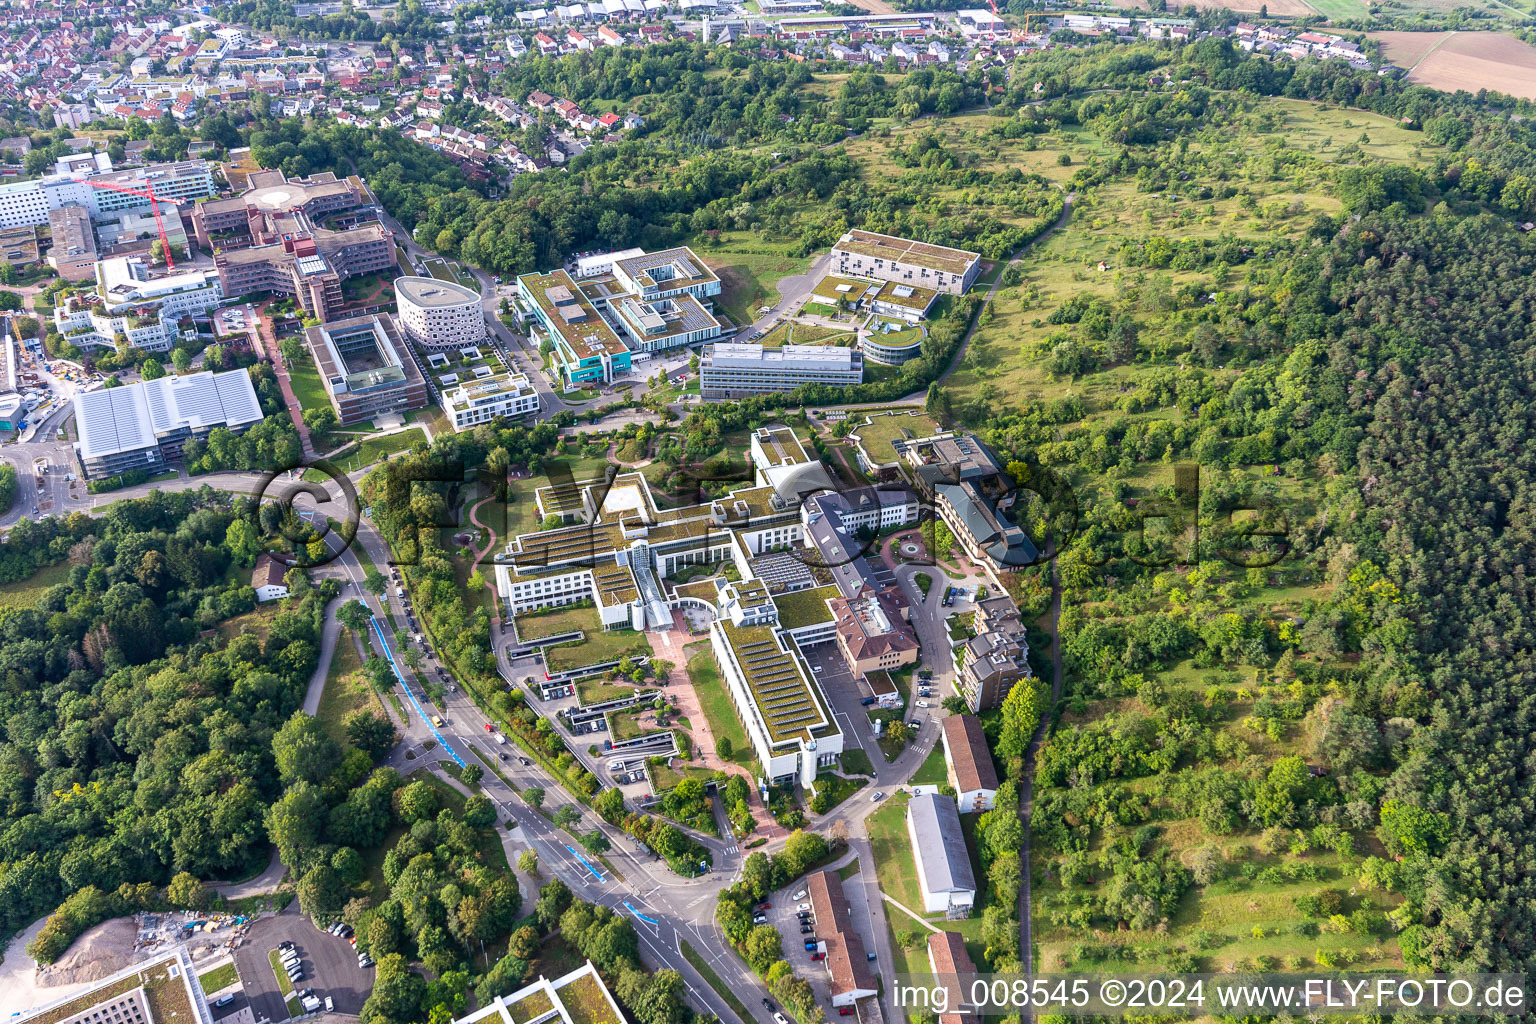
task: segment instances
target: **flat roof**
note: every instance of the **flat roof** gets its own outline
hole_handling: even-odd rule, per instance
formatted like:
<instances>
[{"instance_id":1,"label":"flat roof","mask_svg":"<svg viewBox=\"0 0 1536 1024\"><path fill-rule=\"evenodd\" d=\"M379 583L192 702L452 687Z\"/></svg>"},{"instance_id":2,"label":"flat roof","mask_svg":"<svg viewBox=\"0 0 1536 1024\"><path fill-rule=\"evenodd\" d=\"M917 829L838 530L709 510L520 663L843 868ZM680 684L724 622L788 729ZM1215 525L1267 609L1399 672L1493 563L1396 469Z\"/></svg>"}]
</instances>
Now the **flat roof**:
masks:
<instances>
[{"instance_id":1,"label":"flat roof","mask_svg":"<svg viewBox=\"0 0 1536 1024\"><path fill-rule=\"evenodd\" d=\"M851 348L836 346L786 345L776 349L765 349L761 344L721 342L706 347L706 357L710 359L711 365L720 368L770 370L798 369L813 370L853 370L855 366L857 353Z\"/></svg>"},{"instance_id":2,"label":"flat roof","mask_svg":"<svg viewBox=\"0 0 1536 1024\"><path fill-rule=\"evenodd\" d=\"M403 297L415 305L426 308L436 308L462 305L468 303L478 304L481 298L480 293L455 282L444 281L433 277L403 276L395 279L393 283L398 297Z\"/></svg>"},{"instance_id":3,"label":"flat roof","mask_svg":"<svg viewBox=\"0 0 1536 1024\"><path fill-rule=\"evenodd\" d=\"M737 626L727 620L717 622L734 656L772 741L776 743L798 739L812 740L818 731L834 726L813 683L804 674L797 658L787 651L777 630L770 626Z\"/></svg>"},{"instance_id":4,"label":"flat roof","mask_svg":"<svg viewBox=\"0 0 1536 1024\"><path fill-rule=\"evenodd\" d=\"M159 437L180 427L199 432L218 426L238 427L259 421L263 416L249 375L243 368L224 372L204 371L184 376L171 376L88 392L78 392L73 400L82 458L102 457L157 445Z\"/></svg>"},{"instance_id":5,"label":"flat roof","mask_svg":"<svg viewBox=\"0 0 1536 1024\"><path fill-rule=\"evenodd\" d=\"M718 277L687 246L683 246L614 260L615 268L644 285L653 284L661 288L680 287L718 281Z\"/></svg>"},{"instance_id":6,"label":"flat roof","mask_svg":"<svg viewBox=\"0 0 1536 1024\"><path fill-rule=\"evenodd\" d=\"M573 279L562 269L543 274L537 273L524 275L518 279L521 286L544 313L545 322L552 326L559 338L579 363L602 354L617 355L629 352L628 348L591 304Z\"/></svg>"},{"instance_id":7,"label":"flat roof","mask_svg":"<svg viewBox=\"0 0 1536 1024\"><path fill-rule=\"evenodd\" d=\"M720 326L718 320L691 294L683 293L675 296L647 301L632 297L622 300L619 305L619 315L646 339L662 339Z\"/></svg>"},{"instance_id":8,"label":"flat roof","mask_svg":"<svg viewBox=\"0 0 1536 1024\"><path fill-rule=\"evenodd\" d=\"M833 248L893 262L899 262L955 274L962 274L980 258L979 253L930 244L883 234L854 229L845 234Z\"/></svg>"}]
</instances>

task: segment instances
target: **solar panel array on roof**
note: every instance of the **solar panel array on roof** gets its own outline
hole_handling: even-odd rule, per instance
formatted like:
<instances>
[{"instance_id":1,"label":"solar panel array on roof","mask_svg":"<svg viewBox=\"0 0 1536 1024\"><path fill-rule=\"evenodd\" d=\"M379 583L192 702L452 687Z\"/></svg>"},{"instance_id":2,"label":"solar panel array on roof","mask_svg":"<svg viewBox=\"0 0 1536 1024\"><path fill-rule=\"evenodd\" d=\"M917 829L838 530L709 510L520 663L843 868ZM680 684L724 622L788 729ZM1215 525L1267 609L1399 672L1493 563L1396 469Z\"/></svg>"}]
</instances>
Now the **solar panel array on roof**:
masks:
<instances>
[{"instance_id":1,"label":"solar panel array on roof","mask_svg":"<svg viewBox=\"0 0 1536 1024\"><path fill-rule=\"evenodd\" d=\"M76 395L74 401L83 458L94 458L153 446L164 436L184 428L198 435L221 425L235 430L263 418L248 372L242 369L221 372L205 371L185 376L171 376Z\"/></svg>"},{"instance_id":2,"label":"solar panel array on roof","mask_svg":"<svg viewBox=\"0 0 1536 1024\"><path fill-rule=\"evenodd\" d=\"M156 440L150 426L149 414L142 389L130 386L76 394L74 404L82 457L87 459L154 446Z\"/></svg>"}]
</instances>

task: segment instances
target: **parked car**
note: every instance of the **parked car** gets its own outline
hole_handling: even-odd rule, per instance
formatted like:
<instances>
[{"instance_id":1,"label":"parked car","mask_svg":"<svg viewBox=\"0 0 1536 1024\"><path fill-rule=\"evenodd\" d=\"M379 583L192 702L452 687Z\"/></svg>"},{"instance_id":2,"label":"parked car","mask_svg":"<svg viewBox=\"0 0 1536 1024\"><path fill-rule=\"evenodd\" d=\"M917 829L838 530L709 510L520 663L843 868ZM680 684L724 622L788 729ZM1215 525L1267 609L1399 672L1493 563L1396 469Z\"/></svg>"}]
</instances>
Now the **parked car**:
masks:
<instances>
[{"instance_id":1,"label":"parked car","mask_svg":"<svg viewBox=\"0 0 1536 1024\"><path fill-rule=\"evenodd\" d=\"M780 1012L774 1012L773 1017L775 1024L789 1024L789 1022L785 1016Z\"/></svg>"},{"instance_id":2,"label":"parked car","mask_svg":"<svg viewBox=\"0 0 1536 1024\"><path fill-rule=\"evenodd\" d=\"M762 925L767 923L767 919L763 914L758 914L753 916L753 925Z\"/></svg>"},{"instance_id":3,"label":"parked car","mask_svg":"<svg viewBox=\"0 0 1536 1024\"><path fill-rule=\"evenodd\" d=\"M807 890L802 888L802 889L792 894L791 898L795 900L803 900L807 895Z\"/></svg>"},{"instance_id":4,"label":"parked car","mask_svg":"<svg viewBox=\"0 0 1536 1024\"><path fill-rule=\"evenodd\" d=\"M232 1004L236 997L234 993L229 993L214 1001L212 1005L216 1008L220 1008Z\"/></svg>"},{"instance_id":5,"label":"parked car","mask_svg":"<svg viewBox=\"0 0 1536 1024\"><path fill-rule=\"evenodd\" d=\"M809 952L817 950L817 942L814 940L806 940L804 943L804 949Z\"/></svg>"},{"instance_id":6,"label":"parked car","mask_svg":"<svg viewBox=\"0 0 1536 1024\"><path fill-rule=\"evenodd\" d=\"M855 1012L853 1007L849 1006L839 1007L839 1016L847 1016L851 1015Z\"/></svg>"},{"instance_id":7,"label":"parked car","mask_svg":"<svg viewBox=\"0 0 1536 1024\"><path fill-rule=\"evenodd\" d=\"M800 934L805 935L814 933L814 928L807 924L802 924L800 928Z\"/></svg>"},{"instance_id":8,"label":"parked car","mask_svg":"<svg viewBox=\"0 0 1536 1024\"><path fill-rule=\"evenodd\" d=\"M810 960L815 961L821 961L825 959L826 954L822 952L816 952L811 954Z\"/></svg>"},{"instance_id":9,"label":"parked car","mask_svg":"<svg viewBox=\"0 0 1536 1024\"><path fill-rule=\"evenodd\" d=\"M920 708L925 708L929 707L928 701L920 699L916 701L916 706Z\"/></svg>"},{"instance_id":10,"label":"parked car","mask_svg":"<svg viewBox=\"0 0 1536 1024\"><path fill-rule=\"evenodd\" d=\"M765 900L756 905L756 909L760 911L766 911L772 908L769 901Z\"/></svg>"},{"instance_id":11,"label":"parked car","mask_svg":"<svg viewBox=\"0 0 1536 1024\"><path fill-rule=\"evenodd\" d=\"M861 705L868 706L876 703L878 699L874 696L872 696L861 699Z\"/></svg>"},{"instance_id":12,"label":"parked car","mask_svg":"<svg viewBox=\"0 0 1536 1024\"><path fill-rule=\"evenodd\" d=\"M883 799L885 794L882 792L876 792L871 795L871 802L877 802Z\"/></svg>"},{"instance_id":13,"label":"parked car","mask_svg":"<svg viewBox=\"0 0 1536 1024\"><path fill-rule=\"evenodd\" d=\"M772 1012L776 1010L775 1004L769 998L764 998L762 1002L765 1008Z\"/></svg>"},{"instance_id":14,"label":"parked car","mask_svg":"<svg viewBox=\"0 0 1536 1024\"><path fill-rule=\"evenodd\" d=\"M797 911L803 911L808 912L812 909L809 903L802 903L796 906Z\"/></svg>"}]
</instances>

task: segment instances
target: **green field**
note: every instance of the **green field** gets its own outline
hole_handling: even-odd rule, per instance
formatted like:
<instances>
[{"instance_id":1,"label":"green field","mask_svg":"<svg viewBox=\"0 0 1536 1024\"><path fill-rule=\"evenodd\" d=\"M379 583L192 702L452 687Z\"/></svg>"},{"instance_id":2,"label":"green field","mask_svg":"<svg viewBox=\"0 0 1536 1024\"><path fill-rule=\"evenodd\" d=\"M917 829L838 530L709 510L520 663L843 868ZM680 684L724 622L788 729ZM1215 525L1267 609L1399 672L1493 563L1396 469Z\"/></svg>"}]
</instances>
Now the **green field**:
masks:
<instances>
[{"instance_id":1,"label":"green field","mask_svg":"<svg viewBox=\"0 0 1536 1024\"><path fill-rule=\"evenodd\" d=\"M729 231L720 233L718 245L692 241L696 253L721 277L722 292L715 300L716 308L726 314L739 327L756 320L758 307L776 303L780 297L778 282L784 277L805 272L811 262L806 258L788 256L788 244L762 239L746 231Z\"/></svg>"},{"instance_id":2,"label":"green field","mask_svg":"<svg viewBox=\"0 0 1536 1024\"><path fill-rule=\"evenodd\" d=\"M881 890L918 914L922 914L922 900L915 863L905 821L905 809L909 799L904 793L887 796L882 808L865 818L869 841L876 863L876 872Z\"/></svg>"},{"instance_id":3,"label":"green field","mask_svg":"<svg viewBox=\"0 0 1536 1024\"><path fill-rule=\"evenodd\" d=\"M307 355L288 366L289 379L295 397L303 410L330 406L330 398L311 358Z\"/></svg>"},{"instance_id":4,"label":"green field","mask_svg":"<svg viewBox=\"0 0 1536 1024\"><path fill-rule=\"evenodd\" d=\"M919 768L908 781L914 785L943 785L947 783L947 764L942 743L936 743L930 753Z\"/></svg>"},{"instance_id":5,"label":"green field","mask_svg":"<svg viewBox=\"0 0 1536 1024\"><path fill-rule=\"evenodd\" d=\"M234 984L238 979L235 965L231 962L222 965L198 976L200 986L205 994L210 994Z\"/></svg>"},{"instance_id":6,"label":"green field","mask_svg":"<svg viewBox=\"0 0 1536 1024\"><path fill-rule=\"evenodd\" d=\"M67 581L71 568L67 562L60 563L40 569L27 579L12 583L0 585L0 607L33 608L49 588Z\"/></svg>"},{"instance_id":7,"label":"green field","mask_svg":"<svg viewBox=\"0 0 1536 1024\"><path fill-rule=\"evenodd\" d=\"M732 761L745 764L753 759L753 751L730 697L714 663L712 654L707 644L689 659L686 670L708 725L717 745L722 738L728 738L732 746Z\"/></svg>"},{"instance_id":8,"label":"green field","mask_svg":"<svg viewBox=\"0 0 1536 1024\"><path fill-rule=\"evenodd\" d=\"M650 654L650 649L643 636L630 629L600 630L587 636L582 642L544 649L545 659L551 673L561 672L609 661L614 661L631 654Z\"/></svg>"},{"instance_id":9,"label":"green field","mask_svg":"<svg viewBox=\"0 0 1536 1024\"><path fill-rule=\"evenodd\" d=\"M419 443L425 445L426 437L420 428L408 428L393 433L371 437L361 442L355 452L339 460L338 465L346 472L351 473L375 464L395 454L413 449Z\"/></svg>"},{"instance_id":10,"label":"green field","mask_svg":"<svg viewBox=\"0 0 1536 1024\"><path fill-rule=\"evenodd\" d=\"M377 695L361 671L362 666L354 643L344 627L338 638L327 674L316 716L329 735L338 742L345 742L345 718L353 712L366 710L384 716L384 709Z\"/></svg>"}]
</instances>

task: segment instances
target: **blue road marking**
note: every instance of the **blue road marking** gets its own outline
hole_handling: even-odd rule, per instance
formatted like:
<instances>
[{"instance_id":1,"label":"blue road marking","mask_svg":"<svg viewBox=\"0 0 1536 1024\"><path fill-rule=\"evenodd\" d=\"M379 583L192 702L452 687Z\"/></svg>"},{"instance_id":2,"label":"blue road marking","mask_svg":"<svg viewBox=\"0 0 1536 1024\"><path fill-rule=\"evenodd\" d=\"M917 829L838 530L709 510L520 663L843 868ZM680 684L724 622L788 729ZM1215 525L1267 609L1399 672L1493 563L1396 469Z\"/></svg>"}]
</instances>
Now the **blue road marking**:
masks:
<instances>
[{"instance_id":1,"label":"blue road marking","mask_svg":"<svg viewBox=\"0 0 1536 1024\"><path fill-rule=\"evenodd\" d=\"M642 914L627 900L621 904L627 909L639 920L653 926L659 926L659 921Z\"/></svg>"},{"instance_id":2,"label":"blue road marking","mask_svg":"<svg viewBox=\"0 0 1536 1024\"><path fill-rule=\"evenodd\" d=\"M600 881L606 881L605 876L600 872L576 849L568 844L564 847Z\"/></svg>"},{"instance_id":3,"label":"blue road marking","mask_svg":"<svg viewBox=\"0 0 1536 1024\"><path fill-rule=\"evenodd\" d=\"M421 706L411 688L404 678L386 640L379 622L376 616L370 616L370 620L378 636L381 647L387 660L411 703L435 739L461 768L468 766L432 723L430 718Z\"/></svg>"}]
</instances>

